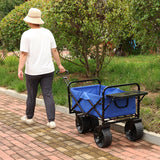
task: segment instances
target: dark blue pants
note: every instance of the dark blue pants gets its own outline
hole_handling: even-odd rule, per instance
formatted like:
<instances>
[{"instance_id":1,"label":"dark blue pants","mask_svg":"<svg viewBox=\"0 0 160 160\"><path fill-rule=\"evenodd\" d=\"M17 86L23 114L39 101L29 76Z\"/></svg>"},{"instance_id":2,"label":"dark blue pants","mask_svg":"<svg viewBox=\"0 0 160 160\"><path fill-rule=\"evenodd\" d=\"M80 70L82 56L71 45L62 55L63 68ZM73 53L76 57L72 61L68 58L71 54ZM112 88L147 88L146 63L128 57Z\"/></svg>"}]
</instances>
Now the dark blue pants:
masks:
<instances>
[{"instance_id":1,"label":"dark blue pants","mask_svg":"<svg viewBox=\"0 0 160 160\"><path fill-rule=\"evenodd\" d=\"M38 88L39 83L42 91L42 94L43 96L46 109L47 117L49 122L55 120L55 103L53 98L52 89L52 85L54 74L54 72L50 73L41 75L31 76L33 75L27 75L26 73L26 81L27 91L26 112L27 118L29 119L33 118L34 114L35 107L36 103L36 99Z\"/></svg>"}]
</instances>

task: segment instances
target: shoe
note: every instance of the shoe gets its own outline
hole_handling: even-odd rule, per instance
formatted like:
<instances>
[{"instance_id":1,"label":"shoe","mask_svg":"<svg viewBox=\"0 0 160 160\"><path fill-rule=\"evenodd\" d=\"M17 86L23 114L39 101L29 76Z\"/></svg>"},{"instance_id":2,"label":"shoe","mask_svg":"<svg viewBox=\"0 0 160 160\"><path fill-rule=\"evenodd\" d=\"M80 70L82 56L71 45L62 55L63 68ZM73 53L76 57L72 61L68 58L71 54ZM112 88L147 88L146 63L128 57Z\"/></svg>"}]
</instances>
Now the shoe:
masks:
<instances>
[{"instance_id":1,"label":"shoe","mask_svg":"<svg viewBox=\"0 0 160 160\"><path fill-rule=\"evenodd\" d=\"M47 126L51 128L56 128L56 123L53 121L49 122L48 121Z\"/></svg>"},{"instance_id":2,"label":"shoe","mask_svg":"<svg viewBox=\"0 0 160 160\"><path fill-rule=\"evenodd\" d=\"M23 116L22 118L21 116L21 120L27 124L29 124L29 125L34 123L33 119L28 119L27 116Z\"/></svg>"}]
</instances>

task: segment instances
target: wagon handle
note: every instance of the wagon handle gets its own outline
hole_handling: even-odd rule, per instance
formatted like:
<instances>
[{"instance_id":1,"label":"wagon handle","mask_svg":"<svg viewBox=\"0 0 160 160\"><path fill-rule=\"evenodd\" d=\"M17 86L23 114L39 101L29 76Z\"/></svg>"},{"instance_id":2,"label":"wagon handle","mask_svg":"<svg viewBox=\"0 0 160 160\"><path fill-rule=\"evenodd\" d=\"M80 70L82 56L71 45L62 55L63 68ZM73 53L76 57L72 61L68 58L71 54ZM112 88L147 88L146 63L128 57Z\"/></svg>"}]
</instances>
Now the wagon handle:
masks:
<instances>
[{"instance_id":1,"label":"wagon handle","mask_svg":"<svg viewBox=\"0 0 160 160\"><path fill-rule=\"evenodd\" d=\"M69 75L69 71L67 69L65 72L61 73L58 71L60 70L56 71L57 76L59 76L63 78L67 86L68 86L69 82L67 75Z\"/></svg>"},{"instance_id":2,"label":"wagon handle","mask_svg":"<svg viewBox=\"0 0 160 160\"><path fill-rule=\"evenodd\" d=\"M56 74L59 76L63 77L63 75L69 75L69 71L67 70L64 71L66 72L61 73L58 71L60 70L56 71Z\"/></svg>"}]
</instances>

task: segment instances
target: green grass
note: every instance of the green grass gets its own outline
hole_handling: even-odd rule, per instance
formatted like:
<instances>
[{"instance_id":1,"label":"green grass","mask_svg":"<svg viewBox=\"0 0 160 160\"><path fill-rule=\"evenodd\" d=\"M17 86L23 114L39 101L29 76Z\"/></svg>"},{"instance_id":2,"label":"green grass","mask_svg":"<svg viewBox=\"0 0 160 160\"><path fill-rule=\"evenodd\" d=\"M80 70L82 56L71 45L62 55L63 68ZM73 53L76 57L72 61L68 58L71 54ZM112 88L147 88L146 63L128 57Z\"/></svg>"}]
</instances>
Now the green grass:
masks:
<instances>
[{"instance_id":1,"label":"green grass","mask_svg":"<svg viewBox=\"0 0 160 160\"><path fill-rule=\"evenodd\" d=\"M143 102L144 105L146 106L152 104L152 101L150 97L144 97Z\"/></svg>"},{"instance_id":2,"label":"green grass","mask_svg":"<svg viewBox=\"0 0 160 160\"><path fill-rule=\"evenodd\" d=\"M157 95L156 100L157 109L160 109L160 96L158 96Z\"/></svg>"},{"instance_id":3,"label":"green grass","mask_svg":"<svg viewBox=\"0 0 160 160\"><path fill-rule=\"evenodd\" d=\"M108 66L108 67L102 69L101 75L104 77L100 76L103 80L105 76L105 82L103 82L110 85L113 84L120 84L125 83L136 82L142 84L144 84L147 90L154 91L155 91L158 89L160 80L160 76L158 76L160 72L159 61L160 63L160 56L151 56L153 55L147 56L143 56L139 55L141 56L122 57L115 57Z\"/></svg>"},{"instance_id":4,"label":"green grass","mask_svg":"<svg viewBox=\"0 0 160 160\"><path fill-rule=\"evenodd\" d=\"M148 130L160 133L160 102L160 66L159 68L160 60L160 55L150 55L146 56L138 55L139 56L119 57L114 57L109 65L101 69L99 80L101 80L102 84L107 86L134 82L139 83L142 89L148 91L150 95L145 96L141 104L141 117L143 121L144 128ZM26 90L25 80L21 81L19 80L17 75L18 65L18 58L14 56L11 56L6 58L3 62L1 60L0 67L0 86L15 90L19 92L25 92ZM62 105L64 106L68 106L68 98L67 87L63 79L55 74L53 85L53 93L56 104ZM86 79L85 76L85 69L81 67L77 66L66 61L61 61L65 67L70 73L68 77L70 81L82 79ZM38 92L38 97L42 96L41 95L40 86ZM130 90L131 88L127 86L126 90ZM74 61L78 64L78 59ZM57 66L55 64L56 70L58 70ZM92 61L89 62L92 63ZM106 61L107 63L107 58Z\"/></svg>"}]
</instances>

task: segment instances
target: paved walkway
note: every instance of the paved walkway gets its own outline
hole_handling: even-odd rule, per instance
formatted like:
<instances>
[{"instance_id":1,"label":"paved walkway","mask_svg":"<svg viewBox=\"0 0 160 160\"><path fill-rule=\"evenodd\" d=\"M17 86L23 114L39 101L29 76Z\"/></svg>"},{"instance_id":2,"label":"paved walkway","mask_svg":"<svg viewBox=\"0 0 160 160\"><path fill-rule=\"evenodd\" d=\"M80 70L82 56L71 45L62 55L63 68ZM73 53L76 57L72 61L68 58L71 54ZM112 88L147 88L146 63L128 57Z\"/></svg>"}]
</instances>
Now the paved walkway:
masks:
<instances>
[{"instance_id":1,"label":"paved walkway","mask_svg":"<svg viewBox=\"0 0 160 160\"><path fill-rule=\"evenodd\" d=\"M116 160L120 159L129 160L160 160L160 146L154 145L149 143L142 140L139 140L135 142L131 142L127 140L124 134L116 132L111 129L113 141L110 147L102 149L96 146L92 133L83 134L79 134L75 126L75 119L74 117L60 112L56 112L56 119L57 129L51 129L46 126L47 121L46 116L45 108L41 106L36 106L35 115L34 119L36 123L33 125L27 125L21 122L20 118L25 112L25 101L23 100L12 97L0 92L0 160Z\"/></svg>"}]
</instances>

